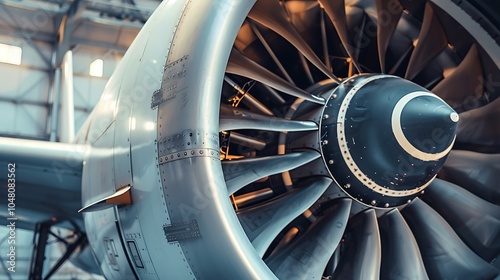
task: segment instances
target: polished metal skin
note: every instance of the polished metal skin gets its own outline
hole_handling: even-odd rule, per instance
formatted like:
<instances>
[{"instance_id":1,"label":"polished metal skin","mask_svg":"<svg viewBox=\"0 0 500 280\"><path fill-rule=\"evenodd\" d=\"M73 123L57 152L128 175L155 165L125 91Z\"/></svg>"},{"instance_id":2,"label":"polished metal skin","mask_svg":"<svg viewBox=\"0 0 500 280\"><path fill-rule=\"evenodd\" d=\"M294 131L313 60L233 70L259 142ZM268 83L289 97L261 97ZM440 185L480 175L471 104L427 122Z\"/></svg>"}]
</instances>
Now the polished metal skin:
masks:
<instances>
[{"instance_id":1,"label":"polished metal skin","mask_svg":"<svg viewBox=\"0 0 500 280\"><path fill-rule=\"evenodd\" d=\"M84 170L90 181L83 180L83 204L87 205L100 197L112 194L117 186L132 184L133 206L85 213L86 228L102 270L106 277L120 279L132 278L171 277L175 279L197 278L207 275L219 278L274 278L271 272L256 253L251 254L253 248L233 212L225 186L218 154L218 98L231 43L225 47L207 44L192 44L192 37L180 35L189 33L200 41L232 41L239 28L238 19L242 20L252 4L242 1L169 1L161 5L145 26L120 65L115 79L111 80L103 95L102 110L97 109L94 114L115 120L95 142ZM193 220L200 234L188 238L183 235L173 235L176 225L188 225ZM101 240L113 240L120 248L114 259L110 261ZM92 161L111 160L109 167L114 167L114 171L93 170L93 166L103 168ZM159 103L151 104L151 93L160 94ZM163 37L154 34L164 34L175 42L168 46ZM107 184L95 173L109 173ZM113 157L105 155L101 160L98 153L108 151L113 150ZM180 14L181 18L162 16L167 10L169 14ZM135 246L140 254L132 256L130 246ZM142 265L129 265L132 260L139 259ZM91 136L95 127L92 122L88 130ZM227 265L230 269L213 269ZM130 159L142 163L132 165ZM113 260L117 266L108 266ZM116 103L115 108L107 106ZM132 54L143 53L140 57Z\"/></svg>"},{"instance_id":2,"label":"polished metal skin","mask_svg":"<svg viewBox=\"0 0 500 280\"><path fill-rule=\"evenodd\" d=\"M401 4L386 25L376 19L390 5L381 1L168 0L163 2L147 22L111 78L98 104L78 134L74 145L54 144L50 153L40 143L27 153L21 150L35 142L0 139L1 155L26 164L33 153L38 164L65 163L63 155L73 148L76 155L59 185L71 180L70 190L81 189L82 205L65 205L62 209L74 208L75 219L83 222L98 266L107 279L319 279L326 277L337 279L463 279L496 277L498 270L489 263L499 253L498 193L490 186L498 177L494 171L478 177L462 159L467 158L481 163L496 161L496 156L478 155L478 144L493 150L499 138L485 118L498 115L492 107L499 101L468 111L454 105L448 78L462 80L470 68L479 74L476 64L480 53L491 69L498 69L500 48L471 18L455 18L475 39L461 65L452 61L453 51L447 47L437 10L458 9L453 17L464 12L454 2L441 0L421 4L422 29L434 30L427 35L418 31L419 21ZM399 154L423 161L421 169L387 196L364 185L348 166L351 159L335 153L351 144L350 154L357 155L356 147L338 135L342 124L377 120L372 116L364 119L352 114L349 98L357 97L357 91L376 94L372 86L393 79L409 87L395 86L386 120L374 123L379 129L358 131L352 135L384 141L377 133L384 132L399 151L372 148L367 154L374 163L380 158L393 165ZM366 20L375 21L381 41L373 42L382 61L367 61L353 45L357 42L347 34L360 6L366 9ZM419 117L412 106L414 100L443 109L447 118L445 123L426 110L421 117L437 127L447 126L444 144L414 153L413 134L429 135L428 127L412 120ZM430 76L445 66L456 69L447 77L441 77L425 88L437 88L438 97L408 81L384 74L366 75L368 62L383 73L393 72L401 77L418 78L422 69ZM321 18L319 52L308 44L307 20ZM480 187L471 193L455 185L435 178L436 174L457 184L464 178ZM348 57L330 59L328 44L333 39ZM39 211L40 218L51 218L55 211L26 205L27 211ZM469 152L452 150L449 161L444 161L454 142L470 148ZM353 91L341 89L351 82L361 87ZM339 32L337 37L327 39L327 30ZM428 56L441 52L443 56L433 62ZM125 193L131 195L131 200L114 200ZM496 196L486 203L486 192ZM434 63L432 69L425 68L425 62ZM82 208L83 220L75 213ZM321 16L304 16L315 11ZM343 174L338 166L347 164ZM391 173L389 179L401 179ZM405 130L406 124L417 128ZM390 58L387 50L395 50ZM324 135L325 129L334 135Z\"/></svg>"}]
</instances>

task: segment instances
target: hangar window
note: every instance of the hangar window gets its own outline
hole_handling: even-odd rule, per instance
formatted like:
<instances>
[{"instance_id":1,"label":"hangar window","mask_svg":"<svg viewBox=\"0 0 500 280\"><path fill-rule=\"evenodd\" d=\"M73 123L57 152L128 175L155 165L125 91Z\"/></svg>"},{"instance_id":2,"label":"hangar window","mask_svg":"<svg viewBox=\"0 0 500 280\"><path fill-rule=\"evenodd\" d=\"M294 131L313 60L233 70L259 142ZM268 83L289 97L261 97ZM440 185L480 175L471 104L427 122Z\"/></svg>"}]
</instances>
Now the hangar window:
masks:
<instances>
[{"instance_id":1,"label":"hangar window","mask_svg":"<svg viewBox=\"0 0 500 280\"><path fill-rule=\"evenodd\" d=\"M90 72L89 74L94 77L102 77L103 75L103 60L101 59L95 59L90 65Z\"/></svg>"},{"instance_id":2,"label":"hangar window","mask_svg":"<svg viewBox=\"0 0 500 280\"><path fill-rule=\"evenodd\" d=\"M21 47L4 44L0 44L0 62L5 63L17 65L21 64L22 53L22 49Z\"/></svg>"}]
</instances>

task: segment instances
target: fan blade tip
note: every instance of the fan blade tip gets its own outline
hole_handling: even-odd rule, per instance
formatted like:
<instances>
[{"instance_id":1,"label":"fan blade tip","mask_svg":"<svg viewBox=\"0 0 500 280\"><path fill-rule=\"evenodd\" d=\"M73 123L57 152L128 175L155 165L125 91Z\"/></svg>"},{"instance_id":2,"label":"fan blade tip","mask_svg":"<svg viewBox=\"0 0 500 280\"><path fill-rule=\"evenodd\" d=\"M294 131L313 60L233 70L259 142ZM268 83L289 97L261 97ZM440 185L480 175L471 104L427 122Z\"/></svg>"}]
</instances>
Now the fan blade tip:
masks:
<instances>
[{"instance_id":1,"label":"fan blade tip","mask_svg":"<svg viewBox=\"0 0 500 280\"><path fill-rule=\"evenodd\" d=\"M418 38L418 42L410 58L405 75L405 79L412 80L427 66L430 61L445 49L448 44L448 39L443 27L432 6L428 0L425 7L423 22Z\"/></svg>"},{"instance_id":2,"label":"fan blade tip","mask_svg":"<svg viewBox=\"0 0 500 280\"><path fill-rule=\"evenodd\" d=\"M403 8L399 1L395 1L396 7L394 5L394 1L376 0L377 14L378 21L377 28L377 45L378 49L379 61L382 73L386 73L385 66L385 58L388 46L399 21L403 12ZM388 21L381 18L387 15L388 12L390 16ZM391 7L388 5L392 5Z\"/></svg>"},{"instance_id":3,"label":"fan blade tip","mask_svg":"<svg viewBox=\"0 0 500 280\"><path fill-rule=\"evenodd\" d=\"M340 209L344 210L348 209L350 212L350 208L352 205L352 199L348 198L338 198L340 199L335 199L331 208L336 208L337 210Z\"/></svg>"}]
</instances>

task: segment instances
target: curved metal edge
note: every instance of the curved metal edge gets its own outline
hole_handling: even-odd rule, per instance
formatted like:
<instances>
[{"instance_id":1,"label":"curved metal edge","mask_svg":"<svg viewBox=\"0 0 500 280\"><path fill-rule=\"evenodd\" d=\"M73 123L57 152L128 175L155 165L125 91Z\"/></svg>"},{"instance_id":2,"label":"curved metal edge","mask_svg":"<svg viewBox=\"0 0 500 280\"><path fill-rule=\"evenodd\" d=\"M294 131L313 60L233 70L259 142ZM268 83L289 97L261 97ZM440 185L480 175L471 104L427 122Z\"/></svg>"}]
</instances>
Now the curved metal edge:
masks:
<instances>
[{"instance_id":1,"label":"curved metal edge","mask_svg":"<svg viewBox=\"0 0 500 280\"><path fill-rule=\"evenodd\" d=\"M254 1L209 0L188 2L185 10L181 15L167 59L166 67L160 92L164 98L158 106L158 139L171 139L175 136L177 143L161 147L164 151L158 153L159 158L173 149L177 152L183 153L189 149L218 149L219 117L220 97L224 75L230 52L240 26L253 5ZM208 155L181 159L160 164L160 171L165 199L171 221L164 228L168 244L180 245L187 262L193 271L193 278L209 277L215 279L276 279L274 275L260 258L242 228L231 205L224 180L220 159ZM179 226L186 226L192 228L194 234L186 235L176 233Z\"/></svg>"},{"instance_id":2,"label":"curved metal edge","mask_svg":"<svg viewBox=\"0 0 500 280\"><path fill-rule=\"evenodd\" d=\"M479 44L487 53L495 63L496 65L500 65L500 47L486 30L482 28L480 24L473 19L464 9L452 1L442 0L429 0L445 11L466 29L469 33Z\"/></svg>"}]
</instances>

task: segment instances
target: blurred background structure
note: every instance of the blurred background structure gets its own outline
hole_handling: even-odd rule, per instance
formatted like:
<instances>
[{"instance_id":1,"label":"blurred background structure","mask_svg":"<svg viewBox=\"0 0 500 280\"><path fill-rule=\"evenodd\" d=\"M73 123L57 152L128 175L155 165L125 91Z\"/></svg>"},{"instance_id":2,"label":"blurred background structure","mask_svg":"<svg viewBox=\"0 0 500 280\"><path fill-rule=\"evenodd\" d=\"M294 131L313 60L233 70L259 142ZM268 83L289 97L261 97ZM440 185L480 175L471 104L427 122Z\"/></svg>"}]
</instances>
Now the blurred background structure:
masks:
<instances>
[{"instance_id":1,"label":"blurred background structure","mask_svg":"<svg viewBox=\"0 0 500 280\"><path fill-rule=\"evenodd\" d=\"M47 1L25 0L0 0L0 117L0 136L51 141L62 141L59 129L62 117L56 109L61 102L61 81L65 74L62 65L63 58L66 52L71 50L73 55L74 121L74 130L77 132L97 102L110 76L143 25L161 1L145 0L53 0ZM28 279L29 269L33 247L33 232L29 229L17 229L17 270L15 274L6 274L4 259L0 259L4 266L0 266L0 280L21 279ZM70 262L66 262L51 279L104 279L100 276L89 274L75 267ZM45 272L57 261L61 254L58 243L53 236L49 241ZM8 234L7 228L2 226L0 230L0 252L7 252L9 244L5 241Z\"/></svg>"}]
</instances>

